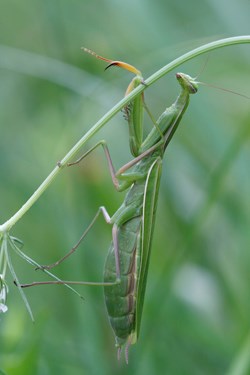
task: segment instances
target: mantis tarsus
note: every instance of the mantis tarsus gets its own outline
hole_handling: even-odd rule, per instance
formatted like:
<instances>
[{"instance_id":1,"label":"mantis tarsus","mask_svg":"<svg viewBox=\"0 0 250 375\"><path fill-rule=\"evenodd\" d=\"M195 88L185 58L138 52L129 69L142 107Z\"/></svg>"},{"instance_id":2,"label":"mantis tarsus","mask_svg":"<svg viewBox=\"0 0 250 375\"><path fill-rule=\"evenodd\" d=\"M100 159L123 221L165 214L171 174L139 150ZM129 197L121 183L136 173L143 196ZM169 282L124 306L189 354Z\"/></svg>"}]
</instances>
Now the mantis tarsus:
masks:
<instances>
[{"instance_id":1,"label":"mantis tarsus","mask_svg":"<svg viewBox=\"0 0 250 375\"><path fill-rule=\"evenodd\" d=\"M189 76L182 73L177 73L176 77L181 87L181 91L174 104L166 109L155 123L151 131L144 139L143 132L143 113L145 106L143 95L137 96L134 100L125 110L126 116L129 126L129 139L130 149L134 159L115 172L106 142L101 140L78 160L70 165L78 163L99 145L103 147L108 163L113 183L117 191L129 190L122 204L111 218L104 207L100 207L96 215L76 246L62 259L50 266L44 268L50 268L58 264L74 251L96 220L101 212L106 220L112 227L112 241L105 263L103 283L93 283L97 285L103 285L107 310L110 322L114 332L118 349L118 357L120 357L121 348L125 344L125 356L128 363L128 349L130 345L135 344L139 336L150 254L162 165L162 159L167 146L176 130L189 103L189 95L197 92L197 82ZM97 55L90 50L84 50L110 63L109 66L117 65L137 74L128 87L126 94L143 82L142 74L131 65L118 61L112 61ZM92 284L86 282L81 284Z\"/></svg>"}]
</instances>

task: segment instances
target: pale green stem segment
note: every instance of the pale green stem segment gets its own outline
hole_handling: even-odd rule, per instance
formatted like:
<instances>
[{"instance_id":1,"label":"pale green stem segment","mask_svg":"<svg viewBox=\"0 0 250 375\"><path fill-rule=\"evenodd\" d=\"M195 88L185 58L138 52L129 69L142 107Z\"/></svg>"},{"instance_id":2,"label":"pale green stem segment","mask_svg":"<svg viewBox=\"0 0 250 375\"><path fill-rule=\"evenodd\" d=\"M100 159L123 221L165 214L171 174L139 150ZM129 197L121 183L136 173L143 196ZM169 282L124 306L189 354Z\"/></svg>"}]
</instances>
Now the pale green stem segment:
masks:
<instances>
[{"instance_id":1,"label":"pale green stem segment","mask_svg":"<svg viewBox=\"0 0 250 375\"><path fill-rule=\"evenodd\" d=\"M133 91L120 101L99 120L72 148L62 159L59 165L56 166L44 181L37 189L24 205L8 220L4 224L0 225L0 234L9 231L34 204L53 181L62 168L64 166L74 157L81 147L93 137L105 124L138 95L142 93L145 89L153 84L158 80L171 71L182 64L198 56L216 49L233 45L250 43L250 35L240 36L223 39L206 44L191 51L174 60L160 69L152 75L141 84L134 89Z\"/></svg>"}]
</instances>

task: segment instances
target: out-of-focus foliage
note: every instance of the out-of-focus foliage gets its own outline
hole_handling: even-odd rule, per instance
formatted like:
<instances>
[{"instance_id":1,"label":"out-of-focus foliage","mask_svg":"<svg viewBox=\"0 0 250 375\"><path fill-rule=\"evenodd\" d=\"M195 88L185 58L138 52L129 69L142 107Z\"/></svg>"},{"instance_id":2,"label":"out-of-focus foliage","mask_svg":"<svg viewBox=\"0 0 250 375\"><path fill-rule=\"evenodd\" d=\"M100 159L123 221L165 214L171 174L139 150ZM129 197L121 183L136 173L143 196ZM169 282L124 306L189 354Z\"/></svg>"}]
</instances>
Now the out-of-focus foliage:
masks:
<instances>
[{"instance_id":1,"label":"out-of-focus foliage","mask_svg":"<svg viewBox=\"0 0 250 375\"><path fill-rule=\"evenodd\" d=\"M93 374L169 374L173 375L224 374L236 375L249 373L250 284L250 174L250 121L249 100L207 87L201 86L198 94L191 98L190 106L166 154L163 174L140 338L138 344L130 349L130 364L117 363L113 337L106 315L101 288L77 287L84 298L83 302L62 286L33 287L26 291L37 322L32 324L12 280L8 279L10 290L8 302L9 311L0 319L0 369L8 375ZM108 57L130 62L142 71L145 78L173 59L195 47L218 38L249 33L250 4L248 0L192 1L144 0L130 1L2 0L0 15L0 218L2 223L17 211L71 146L109 109L121 98L131 77L126 72L116 69L104 72L105 64L79 51L82 44ZM117 209L124 196L114 191L103 155L100 150L95 152L78 167L63 171L56 181L15 227L12 234L22 239L25 252L42 264L54 262L72 247L91 220L100 205L105 205L111 214ZM200 80L250 95L250 45L222 49L188 63L179 70L194 76L201 72ZM111 236L110 228L100 219L77 252L54 272L65 280L101 280L103 264ZM91 144L102 138L107 139L116 168L130 159L126 123L120 114L97 135ZM179 89L173 73L146 91L146 101L156 117L174 101ZM12 254L15 270L23 283L46 277Z\"/></svg>"}]
</instances>

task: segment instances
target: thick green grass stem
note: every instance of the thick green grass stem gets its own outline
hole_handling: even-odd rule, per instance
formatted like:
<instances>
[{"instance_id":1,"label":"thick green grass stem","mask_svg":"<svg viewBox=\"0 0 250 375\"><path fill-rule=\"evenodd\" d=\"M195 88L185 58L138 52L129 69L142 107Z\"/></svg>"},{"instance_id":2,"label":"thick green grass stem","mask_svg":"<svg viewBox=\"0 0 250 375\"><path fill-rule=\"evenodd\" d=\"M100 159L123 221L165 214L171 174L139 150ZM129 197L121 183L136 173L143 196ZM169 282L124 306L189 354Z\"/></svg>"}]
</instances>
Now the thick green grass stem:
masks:
<instances>
[{"instance_id":1,"label":"thick green grass stem","mask_svg":"<svg viewBox=\"0 0 250 375\"><path fill-rule=\"evenodd\" d=\"M237 44L243 44L250 43L250 35L234 37L219 40L203 45L185 54L166 65L153 74L148 78L128 95L121 100L111 109L95 124L91 128L71 149L62 159L60 163L56 166L44 181L22 207L8 220L4 224L0 225L0 233L4 233L10 230L33 205L40 197L53 181L57 175L68 162L74 157L81 147L82 147L113 117L126 105L135 97L141 93L147 88L152 85L168 73L182 64L201 55L223 47L230 46Z\"/></svg>"}]
</instances>

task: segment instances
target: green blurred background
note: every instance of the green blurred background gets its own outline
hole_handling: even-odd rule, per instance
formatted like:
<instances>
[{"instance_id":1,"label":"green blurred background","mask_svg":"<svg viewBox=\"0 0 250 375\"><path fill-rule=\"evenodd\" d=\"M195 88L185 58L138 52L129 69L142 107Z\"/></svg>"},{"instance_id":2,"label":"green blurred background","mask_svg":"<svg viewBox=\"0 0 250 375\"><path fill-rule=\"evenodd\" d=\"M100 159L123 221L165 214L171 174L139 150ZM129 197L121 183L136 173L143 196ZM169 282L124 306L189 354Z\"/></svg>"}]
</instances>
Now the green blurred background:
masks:
<instances>
[{"instance_id":1,"label":"green blurred background","mask_svg":"<svg viewBox=\"0 0 250 375\"><path fill-rule=\"evenodd\" d=\"M84 302L62 286L42 286L26 290L36 321L33 325L18 292L9 277L9 311L0 319L0 369L9 375L148 374L192 375L201 374L250 374L250 233L249 169L250 153L249 100L201 85L198 95L192 96L190 105L165 157L141 332L138 344L130 349L130 364L117 363L113 335L106 316L102 288L76 287L84 297ZM80 47L84 45L110 58L127 61L140 69L145 78L176 57L206 42L230 36L249 34L250 0L169 1L164 0L132 1L1 0L0 5L0 216L1 224L16 212L69 149L103 114L122 98L131 75L117 68L104 72L105 64L81 52ZM124 195L116 193L112 185L102 150L97 150L78 167L64 170L42 197L13 229L12 234L23 240L25 252L41 264L54 262L69 250L89 223L100 205L105 205L111 214L119 207ZM195 77L201 71L200 80L250 96L250 45L225 48L201 57L178 69ZM77 252L54 272L65 280L101 280L104 261L111 237L110 228L100 219ZM127 130L122 114L118 114L92 141L89 146L103 137L108 141L116 168L130 159ZM173 72L146 91L146 101L156 117L175 100L179 89ZM12 253L16 272L23 283L47 278Z\"/></svg>"}]
</instances>

